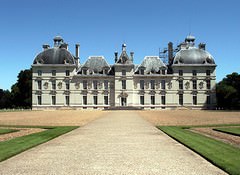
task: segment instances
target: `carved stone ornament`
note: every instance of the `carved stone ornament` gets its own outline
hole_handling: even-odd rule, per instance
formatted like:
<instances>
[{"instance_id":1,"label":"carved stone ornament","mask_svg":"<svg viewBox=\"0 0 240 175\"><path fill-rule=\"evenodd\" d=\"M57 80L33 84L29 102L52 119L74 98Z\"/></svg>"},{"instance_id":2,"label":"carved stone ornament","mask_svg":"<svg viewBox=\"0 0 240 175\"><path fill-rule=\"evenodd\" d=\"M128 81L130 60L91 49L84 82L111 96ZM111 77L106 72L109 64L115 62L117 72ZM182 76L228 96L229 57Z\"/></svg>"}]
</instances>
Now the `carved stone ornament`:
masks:
<instances>
[{"instance_id":1,"label":"carved stone ornament","mask_svg":"<svg viewBox=\"0 0 240 175\"><path fill-rule=\"evenodd\" d=\"M167 83L168 89L172 89L172 82L171 81Z\"/></svg>"},{"instance_id":2,"label":"carved stone ornament","mask_svg":"<svg viewBox=\"0 0 240 175\"><path fill-rule=\"evenodd\" d=\"M202 89L204 88L204 83L202 82L199 83L199 88Z\"/></svg>"},{"instance_id":3,"label":"carved stone ornament","mask_svg":"<svg viewBox=\"0 0 240 175\"><path fill-rule=\"evenodd\" d=\"M62 87L62 82L59 82L58 85L58 89L61 89Z\"/></svg>"},{"instance_id":4,"label":"carved stone ornament","mask_svg":"<svg viewBox=\"0 0 240 175\"><path fill-rule=\"evenodd\" d=\"M46 81L43 86L45 88L43 89L48 89L48 83Z\"/></svg>"},{"instance_id":5,"label":"carved stone ornament","mask_svg":"<svg viewBox=\"0 0 240 175\"><path fill-rule=\"evenodd\" d=\"M188 82L185 83L185 88L188 89L190 88L190 83Z\"/></svg>"},{"instance_id":6,"label":"carved stone ornament","mask_svg":"<svg viewBox=\"0 0 240 175\"><path fill-rule=\"evenodd\" d=\"M75 83L75 88L78 89L80 88L80 84L79 83Z\"/></svg>"}]
</instances>

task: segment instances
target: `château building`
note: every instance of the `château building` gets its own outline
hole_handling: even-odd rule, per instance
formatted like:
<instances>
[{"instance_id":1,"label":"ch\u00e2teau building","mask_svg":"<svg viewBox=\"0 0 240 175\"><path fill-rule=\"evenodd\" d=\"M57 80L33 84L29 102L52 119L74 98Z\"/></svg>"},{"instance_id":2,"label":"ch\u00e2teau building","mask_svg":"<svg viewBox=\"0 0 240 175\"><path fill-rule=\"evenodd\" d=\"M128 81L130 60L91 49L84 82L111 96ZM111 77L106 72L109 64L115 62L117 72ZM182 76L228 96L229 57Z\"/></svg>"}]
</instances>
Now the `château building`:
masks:
<instances>
[{"instance_id":1,"label":"ch\u00e2teau building","mask_svg":"<svg viewBox=\"0 0 240 175\"><path fill-rule=\"evenodd\" d=\"M76 44L76 51L75 55L71 54L68 49L68 45L60 36L54 37L54 45L51 49L47 44L43 45L43 51L36 56L32 65L32 109L58 109L62 108L83 109L100 109L132 107L147 109L171 109L180 108L201 109L214 108L216 104L215 82L216 78L215 73L216 64L210 53L205 50L205 44L201 43L196 48L194 36L188 36L185 40L174 49L172 43L170 42L167 49L161 53L167 53L168 57L167 63L164 63L159 56L145 56L139 65L134 64L134 52L127 53L126 44L123 44L121 53L114 52L114 65L109 65L103 56L89 56L85 63L80 64L79 51L80 44Z\"/></svg>"}]
</instances>

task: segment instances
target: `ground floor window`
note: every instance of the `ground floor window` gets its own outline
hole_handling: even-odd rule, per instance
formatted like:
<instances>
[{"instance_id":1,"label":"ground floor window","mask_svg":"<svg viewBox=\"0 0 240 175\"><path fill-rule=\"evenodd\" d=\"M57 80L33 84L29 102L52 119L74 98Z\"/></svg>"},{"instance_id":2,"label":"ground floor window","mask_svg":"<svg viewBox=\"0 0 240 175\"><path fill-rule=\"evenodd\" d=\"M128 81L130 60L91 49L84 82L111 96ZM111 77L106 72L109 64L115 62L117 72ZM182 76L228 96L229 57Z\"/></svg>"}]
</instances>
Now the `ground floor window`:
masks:
<instances>
[{"instance_id":1,"label":"ground floor window","mask_svg":"<svg viewBox=\"0 0 240 175\"><path fill-rule=\"evenodd\" d=\"M67 96L65 96L65 102L68 107L70 103L70 98L67 94Z\"/></svg>"},{"instance_id":2,"label":"ground floor window","mask_svg":"<svg viewBox=\"0 0 240 175\"><path fill-rule=\"evenodd\" d=\"M183 94L179 94L179 105L183 105Z\"/></svg>"},{"instance_id":3,"label":"ground floor window","mask_svg":"<svg viewBox=\"0 0 240 175\"><path fill-rule=\"evenodd\" d=\"M206 101L208 105L212 103L211 102L210 95L207 95L207 100Z\"/></svg>"},{"instance_id":4,"label":"ground floor window","mask_svg":"<svg viewBox=\"0 0 240 175\"><path fill-rule=\"evenodd\" d=\"M144 96L140 96L140 104L143 105L144 105Z\"/></svg>"},{"instance_id":5,"label":"ground floor window","mask_svg":"<svg viewBox=\"0 0 240 175\"><path fill-rule=\"evenodd\" d=\"M37 99L38 103L36 104L41 105L42 105L42 96L40 95L36 97L38 98Z\"/></svg>"},{"instance_id":6,"label":"ground floor window","mask_svg":"<svg viewBox=\"0 0 240 175\"><path fill-rule=\"evenodd\" d=\"M98 101L97 103L98 99L96 95L94 96L93 97L94 105L97 105Z\"/></svg>"},{"instance_id":7,"label":"ground floor window","mask_svg":"<svg viewBox=\"0 0 240 175\"><path fill-rule=\"evenodd\" d=\"M83 105L87 105L87 96L83 96Z\"/></svg>"},{"instance_id":8,"label":"ground floor window","mask_svg":"<svg viewBox=\"0 0 240 175\"><path fill-rule=\"evenodd\" d=\"M162 105L165 105L166 103L166 99L165 95L162 95L161 97L161 101Z\"/></svg>"},{"instance_id":9,"label":"ground floor window","mask_svg":"<svg viewBox=\"0 0 240 175\"><path fill-rule=\"evenodd\" d=\"M104 104L107 105L108 105L108 96L106 94L104 97Z\"/></svg>"},{"instance_id":10,"label":"ground floor window","mask_svg":"<svg viewBox=\"0 0 240 175\"><path fill-rule=\"evenodd\" d=\"M197 95L193 95L193 105L197 105Z\"/></svg>"},{"instance_id":11,"label":"ground floor window","mask_svg":"<svg viewBox=\"0 0 240 175\"><path fill-rule=\"evenodd\" d=\"M52 105L56 105L56 96L52 96Z\"/></svg>"},{"instance_id":12,"label":"ground floor window","mask_svg":"<svg viewBox=\"0 0 240 175\"><path fill-rule=\"evenodd\" d=\"M155 96L151 96L151 105L155 105Z\"/></svg>"}]
</instances>

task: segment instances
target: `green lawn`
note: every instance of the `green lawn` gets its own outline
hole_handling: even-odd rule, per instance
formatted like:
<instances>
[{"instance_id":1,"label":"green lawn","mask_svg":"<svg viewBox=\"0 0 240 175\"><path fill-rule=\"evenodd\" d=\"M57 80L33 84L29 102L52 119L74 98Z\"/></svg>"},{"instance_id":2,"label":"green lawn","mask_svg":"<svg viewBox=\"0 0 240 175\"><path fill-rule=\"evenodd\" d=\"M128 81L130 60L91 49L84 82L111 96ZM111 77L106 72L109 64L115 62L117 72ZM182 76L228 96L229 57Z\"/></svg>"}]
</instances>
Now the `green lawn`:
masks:
<instances>
[{"instance_id":1,"label":"green lawn","mask_svg":"<svg viewBox=\"0 0 240 175\"><path fill-rule=\"evenodd\" d=\"M46 126L40 128L45 128L49 129L42 132L31 134L26 136L20 137L6 141L2 142L0 142L0 161L6 160L7 159L28 149L48 141L59 136L75 129L79 127L73 126L69 126L49 127L44 127Z\"/></svg>"},{"instance_id":2,"label":"green lawn","mask_svg":"<svg viewBox=\"0 0 240 175\"><path fill-rule=\"evenodd\" d=\"M194 133L188 130L185 129L190 127L165 126L158 126L158 128L173 138L199 154L212 163L230 174L240 174L240 149L232 146L229 144L224 143L208 137L204 136L200 134Z\"/></svg>"},{"instance_id":3,"label":"green lawn","mask_svg":"<svg viewBox=\"0 0 240 175\"><path fill-rule=\"evenodd\" d=\"M19 131L20 130L12 129L2 129L1 127L0 131L0 135L10 133Z\"/></svg>"},{"instance_id":4,"label":"green lawn","mask_svg":"<svg viewBox=\"0 0 240 175\"><path fill-rule=\"evenodd\" d=\"M240 136L240 127L227 127L225 128L214 128L213 130L226 133L228 134L237 135L235 136Z\"/></svg>"}]
</instances>

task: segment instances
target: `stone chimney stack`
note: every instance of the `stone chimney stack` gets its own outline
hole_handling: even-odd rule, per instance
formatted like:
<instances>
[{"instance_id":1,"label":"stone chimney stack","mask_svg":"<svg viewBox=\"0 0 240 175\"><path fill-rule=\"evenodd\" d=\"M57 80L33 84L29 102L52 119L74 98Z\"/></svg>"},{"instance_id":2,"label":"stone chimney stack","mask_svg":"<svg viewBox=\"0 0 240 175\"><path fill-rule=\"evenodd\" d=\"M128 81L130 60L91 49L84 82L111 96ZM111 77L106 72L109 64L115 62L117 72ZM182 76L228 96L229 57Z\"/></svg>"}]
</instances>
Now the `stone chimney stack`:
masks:
<instances>
[{"instance_id":1,"label":"stone chimney stack","mask_svg":"<svg viewBox=\"0 0 240 175\"><path fill-rule=\"evenodd\" d=\"M172 63L173 57L173 44L174 43L170 42L168 44L168 64L170 65Z\"/></svg>"},{"instance_id":2,"label":"stone chimney stack","mask_svg":"<svg viewBox=\"0 0 240 175\"><path fill-rule=\"evenodd\" d=\"M130 58L133 63L134 52L130 52L130 57L132 58Z\"/></svg>"},{"instance_id":3,"label":"stone chimney stack","mask_svg":"<svg viewBox=\"0 0 240 175\"><path fill-rule=\"evenodd\" d=\"M199 49L205 50L206 48L206 44L204 43L199 43L198 48L199 46Z\"/></svg>"},{"instance_id":4,"label":"stone chimney stack","mask_svg":"<svg viewBox=\"0 0 240 175\"><path fill-rule=\"evenodd\" d=\"M118 58L118 52L114 52L115 58L115 64L117 62Z\"/></svg>"},{"instance_id":5,"label":"stone chimney stack","mask_svg":"<svg viewBox=\"0 0 240 175\"><path fill-rule=\"evenodd\" d=\"M43 44L42 48L43 46L43 50L46 50L50 48L51 47L47 44Z\"/></svg>"},{"instance_id":6,"label":"stone chimney stack","mask_svg":"<svg viewBox=\"0 0 240 175\"><path fill-rule=\"evenodd\" d=\"M76 44L75 47L75 55L78 59L79 57L79 50L80 44Z\"/></svg>"}]
</instances>

